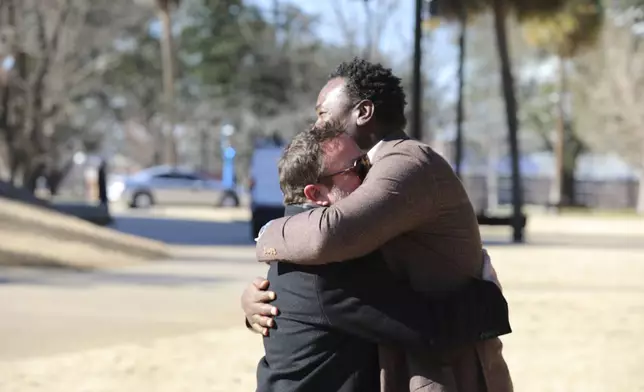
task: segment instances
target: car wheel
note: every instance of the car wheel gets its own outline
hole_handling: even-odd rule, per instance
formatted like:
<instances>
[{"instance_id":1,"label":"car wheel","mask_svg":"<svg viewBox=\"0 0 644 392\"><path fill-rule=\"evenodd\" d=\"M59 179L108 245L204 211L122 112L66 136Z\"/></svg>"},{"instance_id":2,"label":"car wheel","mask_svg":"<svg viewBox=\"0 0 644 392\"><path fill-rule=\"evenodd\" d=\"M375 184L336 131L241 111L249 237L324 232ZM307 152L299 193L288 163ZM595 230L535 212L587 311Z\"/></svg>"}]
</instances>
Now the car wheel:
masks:
<instances>
[{"instance_id":1,"label":"car wheel","mask_svg":"<svg viewBox=\"0 0 644 392\"><path fill-rule=\"evenodd\" d=\"M219 207L224 207L228 208L237 207L239 206L239 201L238 197L235 193L231 192L225 192L218 204Z\"/></svg>"},{"instance_id":2,"label":"car wheel","mask_svg":"<svg viewBox=\"0 0 644 392\"><path fill-rule=\"evenodd\" d=\"M155 203L151 194L147 192L137 192L133 197L131 205L134 208L149 208Z\"/></svg>"}]
</instances>

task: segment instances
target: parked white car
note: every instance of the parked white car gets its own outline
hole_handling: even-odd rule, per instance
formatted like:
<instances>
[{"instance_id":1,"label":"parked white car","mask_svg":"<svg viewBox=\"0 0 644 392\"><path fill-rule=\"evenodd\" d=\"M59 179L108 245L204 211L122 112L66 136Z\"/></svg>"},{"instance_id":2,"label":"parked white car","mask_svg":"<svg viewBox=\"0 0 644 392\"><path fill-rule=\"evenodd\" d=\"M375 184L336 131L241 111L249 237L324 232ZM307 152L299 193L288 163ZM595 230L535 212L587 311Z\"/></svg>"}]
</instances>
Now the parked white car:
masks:
<instances>
[{"instance_id":1,"label":"parked white car","mask_svg":"<svg viewBox=\"0 0 644 392\"><path fill-rule=\"evenodd\" d=\"M226 189L219 180L211 179L200 173L192 170L168 166L158 166L143 170L131 176L113 180L108 187L108 198L113 202L124 202L132 208L147 208L153 205L205 205L227 207L232 207L240 205L237 193L234 189Z\"/></svg>"}]
</instances>

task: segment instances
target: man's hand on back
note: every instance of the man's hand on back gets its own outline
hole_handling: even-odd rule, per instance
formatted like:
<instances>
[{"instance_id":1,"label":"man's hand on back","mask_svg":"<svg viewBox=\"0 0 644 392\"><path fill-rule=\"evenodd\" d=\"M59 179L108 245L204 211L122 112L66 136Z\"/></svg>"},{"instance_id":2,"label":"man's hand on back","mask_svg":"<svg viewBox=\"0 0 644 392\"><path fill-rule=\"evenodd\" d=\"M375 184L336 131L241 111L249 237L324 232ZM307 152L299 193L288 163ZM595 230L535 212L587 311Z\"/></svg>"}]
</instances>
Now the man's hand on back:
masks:
<instances>
[{"instance_id":1,"label":"man's hand on back","mask_svg":"<svg viewBox=\"0 0 644 392\"><path fill-rule=\"evenodd\" d=\"M241 305L246 317L247 326L253 331L268 336L268 329L274 326L273 316L276 316L279 312L277 308L269 304L271 301L275 300L276 296L274 292L267 290L269 286L269 281L261 277L257 277L247 287L242 294L241 301Z\"/></svg>"}]
</instances>

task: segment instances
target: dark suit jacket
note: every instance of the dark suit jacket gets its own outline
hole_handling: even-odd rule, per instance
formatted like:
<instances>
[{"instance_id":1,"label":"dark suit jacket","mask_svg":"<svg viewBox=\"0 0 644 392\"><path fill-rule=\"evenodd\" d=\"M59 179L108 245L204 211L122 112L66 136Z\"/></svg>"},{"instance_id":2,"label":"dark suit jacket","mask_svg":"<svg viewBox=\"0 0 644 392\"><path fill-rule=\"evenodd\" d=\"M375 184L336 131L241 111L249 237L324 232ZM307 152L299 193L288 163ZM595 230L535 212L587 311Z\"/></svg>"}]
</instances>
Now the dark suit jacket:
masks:
<instances>
[{"instance_id":1,"label":"dark suit jacket","mask_svg":"<svg viewBox=\"0 0 644 392\"><path fill-rule=\"evenodd\" d=\"M415 291L426 294L428 298L438 298L461 289L473 277L480 277L482 270L482 247L476 216L464 188L448 163L428 146L409 138L402 132L388 136L378 148L372 161L372 167L363 184L349 196L329 207L316 209L304 214L273 221L257 242L257 254L259 261L273 261L278 260L311 265L317 265L353 259L380 249L389 267L400 277L406 279ZM384 345L380 346L383 392L421 391L478 392L482 391L507 392L513 390L507 367L501 352L501 341L495 338L471 344L468 348L437 355L436 351L428 350L421 354ZM479 378L479 368L484 374Z\"/></svg>"},{"instance_id":2,"label":"dark suit jacket","mask_svg":"<svg viewBox=\"0 0 644 392\"><path fill-rule=\"evenodd\" d=\"M440 301L427 300L393 278L380 254L375 253L344 263L337 263L321 266L302 266L284 263L272 263L267 277L277 295L274 303L282 313L275 319L277 327L264 341L266 355L259 363L257 372L258 392L305 391L376 392L380 390L377 343L404 347L411 352L422 353L430 348L438 352L446 345L455 345L509 332L507 321L507 306L500 291L493 283L475 280L458 294ZM475 318L506 319L506 323L489 323L484 331L477 327L483 324ZM486 317L498 309L505 309L505 316ZM301 212L300 208L289 206L286 213ZM485 303L502 304L494 309L486 309Z\"/></svg>"}]
</instances>

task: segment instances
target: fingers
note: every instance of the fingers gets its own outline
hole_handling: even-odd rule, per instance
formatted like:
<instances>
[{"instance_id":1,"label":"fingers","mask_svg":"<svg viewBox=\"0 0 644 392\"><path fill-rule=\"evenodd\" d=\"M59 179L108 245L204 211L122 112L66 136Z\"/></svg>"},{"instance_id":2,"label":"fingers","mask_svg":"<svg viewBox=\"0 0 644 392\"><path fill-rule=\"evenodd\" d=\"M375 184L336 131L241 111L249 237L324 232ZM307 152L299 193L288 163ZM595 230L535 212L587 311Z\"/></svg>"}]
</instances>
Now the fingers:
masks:
<instances>
[{"instance_id":1,"label":"fingers","mask_svg":"<svg viewBox=\"0 0 644 392\"><path fill-rule=\"evenodd\" d=\"M262 328L272 328L275 326L275 322L272 317L264 316L257 314L250 316L250 321L249 321L251 325L257 325Z\"/></svg>"},{"instance_id":2,"label":"fingers","mask_svg":"<svg viewBox=\"0 0 644 392\"><path fill-rule=\"evenodd\" d=\"M275 322L272 317L267 316L263 316L259 314L252 314L248 319L249 324L254 332L261 334L264 336L268 336L269 332L269 329L275 327ZM273 307L270 307L274 309L277 314L277 309Z\"/></svg>"},{"instance_id":3,"label":"fingers","mask_svg":"<svg viewBox=\"0 0 644 392\"><path fill-rule=\"evenodd\" d=\"M268 329L261 326L262 325L252 323L250 324L253 331L260 334L264 336L268 336Z\"/></svg>"},{"instance_id":4,"label":"fingers","mask_svg":"<svg viewBox=\"0 0 644 392\"><path fill-rule=\"evenodd\" d=\"M276 299L276 294L271 291L262 290L257 287L256 283L259 284L259 278L257 278L249 285L247 287L242 294L241 298L241 302L242 308L247 315L254 314L253 308L258 304L271 302Z\"/></svg>"},{"instance_id":5,"label":"fingers","mask_svg":"<svg viewBox=\"0 0 644 392\"><path fill-rule=\"evenodd\" d=\"M269 286L270 282L264 278L260 277L256 277L253 281L252 284L259 290L267 290Z\"/></svg>"},{"instance_id":6,"label":"fingers","mask_svg":"<svg viewBox=\"0 0 644 392\"><path fill-rule=\"evenodd\" d=\"M241 300L241 304L249 324L253 331L261 334L267 336L270 328L274 327L275 323L272 317L277 316L279 311L276 307L267 303L276 300L276 293L271 291L266 290L269 286L269 282L263 278L255 278L251 284L249 284L242 294Z\"/></svg>"},{"instance_id":7,"label":"fingers","mask_svg":"<svg viewBox=\"0 0 644 392\"><path fill-rule=\"evenodd\" d=\"M253 296L254 303L255 302L267 303L272 301L275 300L276 296L275 292L269 291L256 291Z\"/></svg>"},{"instance_id":8,"label":"fingers","mask_svg":"<svg viewBox=\"0 0 644 392\"><path fill-rule=\"evenodd\" d=\"M258 302L267 303L275 300L276 296L275 292L267 291L270 284L268 280L260 277L256 277L253 281L251 285L246 289L247 293L251 294L251 300L254 302Z\"/></svg>"},{"instance_id":9,"label":"fingers","mask_svg":"<svg viewBox=\"0 0 644 392\"><path fill-rule=\"evenodd\" d=\"M279 311L276 307L268 304L260 303L254 303L249 307L249 311L247 314L249 318L256 315L260 316L264 316L271 317L278 315ZM253 320L250 321L253 322Z\"/></svg>"}]
</instances>

